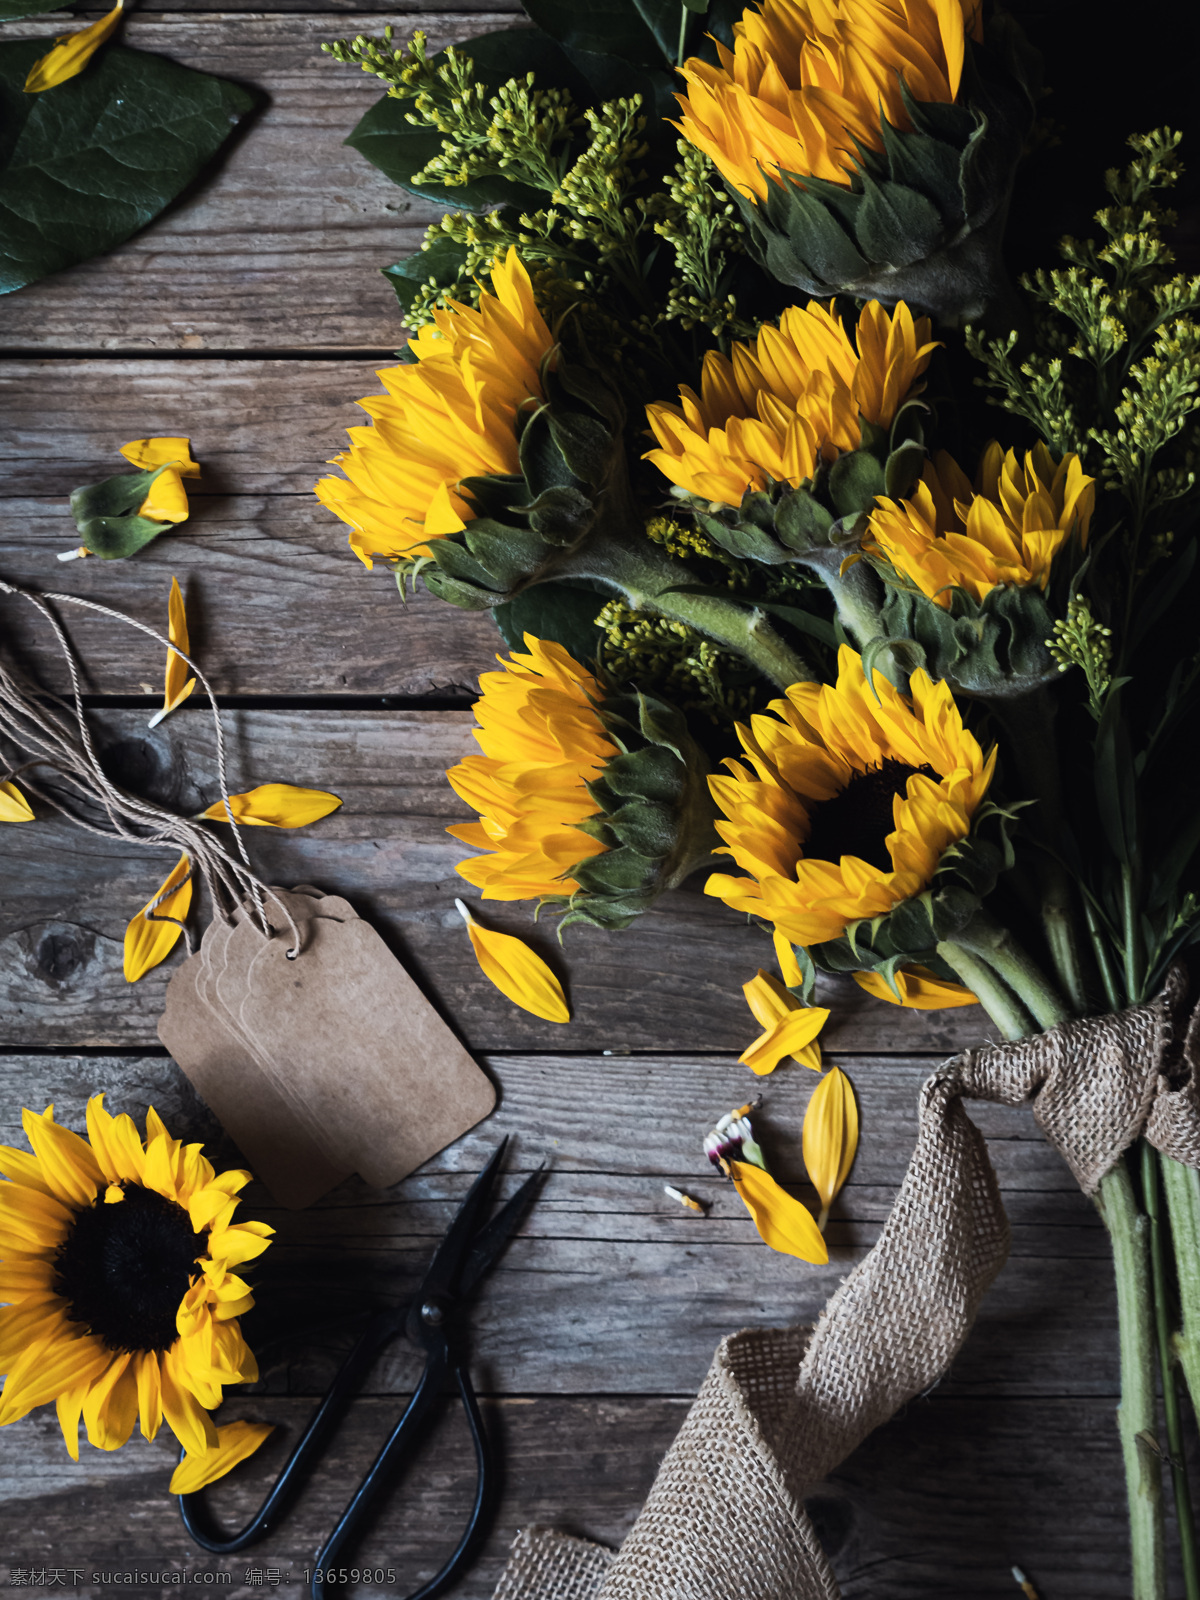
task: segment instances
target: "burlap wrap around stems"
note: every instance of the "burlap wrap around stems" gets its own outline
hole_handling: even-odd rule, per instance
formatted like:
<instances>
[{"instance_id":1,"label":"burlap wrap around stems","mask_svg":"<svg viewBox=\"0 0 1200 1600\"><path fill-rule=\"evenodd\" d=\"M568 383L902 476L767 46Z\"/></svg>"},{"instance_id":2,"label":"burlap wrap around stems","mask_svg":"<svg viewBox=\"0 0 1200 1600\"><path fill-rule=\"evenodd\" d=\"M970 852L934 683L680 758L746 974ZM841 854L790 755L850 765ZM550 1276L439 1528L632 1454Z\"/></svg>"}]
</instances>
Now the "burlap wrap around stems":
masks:
<instances>
[{"instance_id":1,"label":"burlap wrap around stems","mask_svg":"<svg viewBox=\"0 0 1200 1600\"><path fill-rule=\"evenodd\" d=\"M837 1585L803 1505L804 1496L900 1407L940 1378L967 1336L982 1297L1008 1257L1009 1228L984 1140L963 1109L971 1098L1015 1105L1031 1099L1035 1118L1089 1196L1139 1134L1177 1161L1200 1168L1200 1106L1194 1069L1200 1056L1200 1006L1182 1036L1183 974L1174 972L1156 1000L1124 1013L1072 1022L1043 1036L964 1052L924 1084L916 1149L880 1239L832 1297L814 1329L745 1330L721 1341L712 1367L628 1537L617 1552L546 1529L526 1529L518 1538L493 1600L837 1600Z\"/></svg>"}]
</instances>

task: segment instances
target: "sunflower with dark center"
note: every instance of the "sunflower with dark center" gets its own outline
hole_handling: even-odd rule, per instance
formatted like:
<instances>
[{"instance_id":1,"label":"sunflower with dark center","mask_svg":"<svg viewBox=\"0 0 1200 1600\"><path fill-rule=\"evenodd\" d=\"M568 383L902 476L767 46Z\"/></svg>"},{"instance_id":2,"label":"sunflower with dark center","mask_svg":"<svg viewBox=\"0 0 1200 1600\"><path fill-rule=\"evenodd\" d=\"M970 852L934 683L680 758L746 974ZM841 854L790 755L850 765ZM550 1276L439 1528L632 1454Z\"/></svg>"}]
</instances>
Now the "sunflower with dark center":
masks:
<instances>
[{"instance_id":1,"label":"sunflower with dark center","mask_svg":"<svg viewBox=\"0 0 1200 1600\"><path fill-rule=\"evenodd\" d=\"M972 820L988 789L995 765L995 748L986 755L964 724L948 687L918 670L910 681L911 698L902 695L879 674L869 686L859 655L841 648L837 685L797 684L738 732L747 760L727 759L728 774L709 779L723 818L716 827L743 876L721 873L710 876L705 890L735 908L771 922L792 944L808 946L839 937L851 922L884 914L930 885L944 851L970 832Z\"/></svg>"},{"instance_id":2,"label":"sunflower with dark center","mask_svg":"<svg viewBox=\"0 0 1200 1600\"><path fill-rule=\"evenodd\" d=\"M56 1124L51 1106L41 1115L25 1110L22 1123L33 1153L0 1146L0 1248L0 1369L8 1373L0 1397L0 1426L54 1400L69 1452L77 1460L80 1417L92 1445L112 1451L127 1443L136 1420L150 1440L165 1420L193 1459L220 1457L221 1472L259 1443L266 1431L244 1423L218 1431L208 1413L221 1402L223 1385L256 1380L257 1366L236 1319L254 1303L247 1283L233 1270L265 1251L273 1230L263 1223L231 1221L249 1173L236 1169L217 1175L197 1145L173 1139L153 1109L148 1110L144 1143L128 1115L109 1116L98 1095L87 1106L87 1140Z\"/></svg>"}]
</instances>

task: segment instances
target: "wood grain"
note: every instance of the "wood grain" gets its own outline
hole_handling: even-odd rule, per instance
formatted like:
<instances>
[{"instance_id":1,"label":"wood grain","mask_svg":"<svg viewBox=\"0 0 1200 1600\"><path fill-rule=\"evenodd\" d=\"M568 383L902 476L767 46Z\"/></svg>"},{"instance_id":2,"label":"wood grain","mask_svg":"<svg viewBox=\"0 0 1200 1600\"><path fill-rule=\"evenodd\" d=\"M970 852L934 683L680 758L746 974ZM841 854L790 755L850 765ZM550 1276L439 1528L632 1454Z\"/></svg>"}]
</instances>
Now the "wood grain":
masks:
<instances>
[{"instance_id":1,"label":"wood grain","mask_svg":"<svg viewBox=\"0 0 1200 1600\"><path fill-rule=\"evenodd\" d=\"M743 918L703 893L701 876L674 892L623 934L572 928L560 950L547 919L534 927L529 906L487 904L485 920L526 937L567 980L574 1017L566 1028L536 1019L507 1001L481 976L452 900L465 888L454 868L467 852L444 829L470 814L445 783L444 770L473 749L469 712L223 712L233 792L275 780L331 791L343 798L342 809L308 830L249 829L253 862L267 882L315 884L344 895L378 927L467 1043L477 1049L743 1050L756 1032L738 987L771 959L769 942ZM130 987L121 978L121 943L126 925L174 863L173 853L88 835L57 818L0 830L0 867L6 888L0 907L0 1042L12 1046L153 1046L171 961ZM193 699L152 732L142 712L102 712L93 717L111 774L181 814L195 814L218 797L214 732L210 717ZM844 979L822 984L822 1000L835 1012L825 1033L830 1049L950 1052L983 1032L976 1010L909 1012L877 1001L863 1006L861 991ZM154 676L157 652L148 640L137 675Z\"/></svg>"},{"instance_id":2,"label":"wood grain","mask_svg":"<svg viewBox=\"0 0 1200 1600\"><path fill-rule=\"evenodd\" d=\"M129 16L122 36L131 47L167 54L185 65L240 81L261 90L266 101L192 190L141 234L114 251L6 297L0 324L2 349L189 351L394 349L403 336L393 291L379 271L417 249L426 227L448 208L412 198L342 142L385 88L378 80L332 61L319 47L328 40L381 30L381 17L323 6L318 16L172 12ZM511 10L422 13L431 48L515 23ZM0 28L0 38L52 35L55 22L40 16Z\"/></svg>"}]
</instances>

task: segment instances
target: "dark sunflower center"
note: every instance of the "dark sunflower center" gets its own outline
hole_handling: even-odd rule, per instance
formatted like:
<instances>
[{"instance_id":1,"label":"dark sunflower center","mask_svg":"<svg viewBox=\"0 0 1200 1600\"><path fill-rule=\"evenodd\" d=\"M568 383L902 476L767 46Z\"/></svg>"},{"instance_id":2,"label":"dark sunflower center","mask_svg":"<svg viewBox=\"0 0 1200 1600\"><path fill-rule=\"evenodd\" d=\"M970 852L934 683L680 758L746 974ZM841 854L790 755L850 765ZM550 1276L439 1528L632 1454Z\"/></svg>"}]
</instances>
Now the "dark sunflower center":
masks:
<instances>
[{"instance_id":1,"label":"dark sunflower center","mask_svg":"<svg viewBox=\"0 0 1200 1600\"><path fill-rule=\"evenodd\" d=\"M884 871L891 870L892 862L886 847L886 839L894 831L893 799L906 794L908 779L917 773L936 780L938 776L930 766L913 767L893 758L887 758L877 766L855 774L843 790L811 811L810 833L803 847L805 857L835 862L844 856L855 856Z\"/></svg>"},{"instance_id":2,"label":"dark sunflower center","mask_svg":"<svg viewBox=\"0 0 1200 1600\"><path fill-rule=\"evenodd\" d=\"M197 1234L185 1209L154 1191L130 1184L123 1186L124 1200L107 1204L101 1196L94 1205L78 1214L57 1255L55 1290L66 1301L68 1318L83 1325L113 1351L163 1351L177 1340L176 1313L196 1271L195 1262L205 1253L207 1234Z\"/></svg>"}]
</instances>

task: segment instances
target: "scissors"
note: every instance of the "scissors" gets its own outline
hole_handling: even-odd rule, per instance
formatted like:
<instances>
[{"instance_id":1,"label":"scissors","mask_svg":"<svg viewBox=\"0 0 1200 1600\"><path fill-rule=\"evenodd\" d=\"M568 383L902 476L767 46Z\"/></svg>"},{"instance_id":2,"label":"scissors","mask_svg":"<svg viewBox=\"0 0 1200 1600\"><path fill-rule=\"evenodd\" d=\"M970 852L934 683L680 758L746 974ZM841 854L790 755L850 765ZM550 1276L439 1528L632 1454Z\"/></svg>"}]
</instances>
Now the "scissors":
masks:
<instances>
[{"instance_id":1,"label":"scissors","mask_svg":"<svg viewBox=\"0 0 1200 1600\"><path fill-rule=\"evenodd\" d=\"M476 1486L469 1518L456 1550L439 1572L406 1600L433 1600L457 1578L471 1559L491 1502L495 1473L491 1450L461 1346L460 1325L465 1300L495 1262L531 1204L544 1170L535 1171L487 1224L483 1223L507 1139L503 1140L479 1174L447 1230L410 1307L380 1311L363 1331L254 1518L239 1533L228 1535L210 1521L201 1490L178 1496L186 1532L206 1551L230 1555L262 1539L274 1529L299 1492L381 1350L402 1332L427 1355L424 1370L410 1403L315 1559L311 1588L312 1600L328 1600L342 1576L339 1554L357 1536L414 1451L415 1442L448 1377L453 1377L469 1424L476 1462Z\"/></svg>"}]
</instances>

